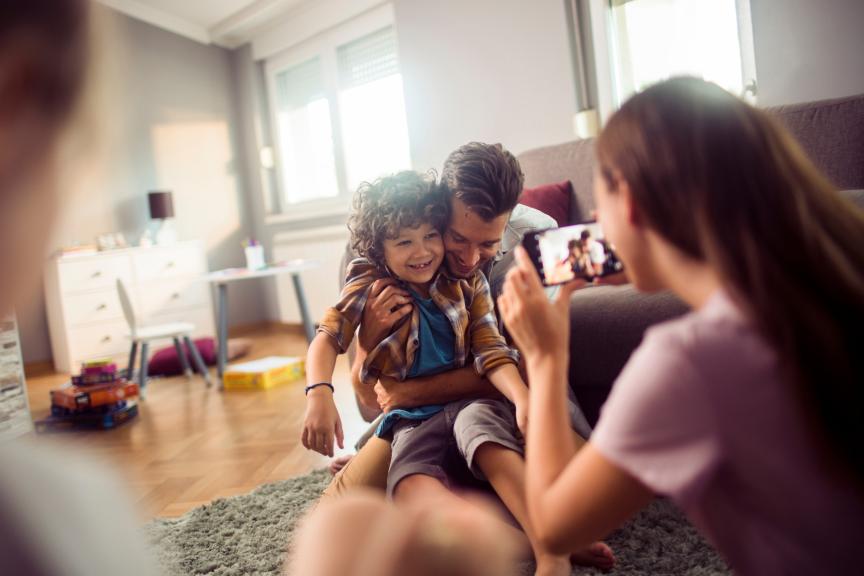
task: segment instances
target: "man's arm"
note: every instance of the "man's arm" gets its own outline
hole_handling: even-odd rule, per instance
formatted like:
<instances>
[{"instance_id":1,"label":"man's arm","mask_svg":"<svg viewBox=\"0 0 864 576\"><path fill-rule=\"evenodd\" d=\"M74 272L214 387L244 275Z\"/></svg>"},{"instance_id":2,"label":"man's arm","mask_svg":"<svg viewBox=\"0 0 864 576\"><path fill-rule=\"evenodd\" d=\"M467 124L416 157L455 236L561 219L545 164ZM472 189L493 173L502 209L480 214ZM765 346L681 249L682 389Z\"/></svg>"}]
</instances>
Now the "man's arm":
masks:
<instances>
[{"instance_id":1,"label":"man's arm","mask_svg":"<svg viewBox=\"0 0 864 576\"><path fill-rule=\"evenodd\" d=\"M351 381L358 404L358 408L363 419L367 422L371 422L380 415L382 410L378 403L377 397L373 386L361 382L360 375L363 364L367 355L366 351L357 345L357 341L355 339L354 354L354 360L351 366Z\"/></svg>"},{"instance_id":2,"label":"man's arm","mask_svg":"<svg viewBox=\"0 0 864 576\"><path fill-rule=\"evenodd\" d=\"M386 413L396 407L409 408L432 404L440 404L462 399L496 396L500 394L487 379L478 375L471 365L431 376L421 377L400 381L387 378L382 379L374 386L378 403Z\"/></svg>"}]
</instances>

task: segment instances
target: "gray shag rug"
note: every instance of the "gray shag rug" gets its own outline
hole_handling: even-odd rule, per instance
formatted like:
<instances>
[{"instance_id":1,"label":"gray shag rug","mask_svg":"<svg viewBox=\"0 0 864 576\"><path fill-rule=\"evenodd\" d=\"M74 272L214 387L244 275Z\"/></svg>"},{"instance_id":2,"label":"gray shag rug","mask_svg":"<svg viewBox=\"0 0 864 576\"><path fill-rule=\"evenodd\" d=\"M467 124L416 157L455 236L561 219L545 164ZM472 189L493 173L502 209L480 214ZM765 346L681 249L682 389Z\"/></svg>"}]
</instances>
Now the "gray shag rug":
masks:
<instances>
[{"instance_id":1,"label":"gray shag rug","mask_svg":"<svg viewBox=\"0 0 864 576\"><path fill-rule=\"evenodd\" d=\"M293 537L295 523L317 499L331 478L326 471L320 470L305 476L263 486L248 494L220 500L198 508L177 519L159 519L145 525L144 532L166 576L198 576L281 575L285 552ZM705 542L681 514L668 501L658 500L606 540L613 549L618 560L617 568L606 575L671 575L709 576L730 574L729 570L713 549ZM574 568L573 575L598 575L603 573L592 569ZM532 574L532 564L526 563L521 568L522 574Z\"/></svg>"}]
</instances>

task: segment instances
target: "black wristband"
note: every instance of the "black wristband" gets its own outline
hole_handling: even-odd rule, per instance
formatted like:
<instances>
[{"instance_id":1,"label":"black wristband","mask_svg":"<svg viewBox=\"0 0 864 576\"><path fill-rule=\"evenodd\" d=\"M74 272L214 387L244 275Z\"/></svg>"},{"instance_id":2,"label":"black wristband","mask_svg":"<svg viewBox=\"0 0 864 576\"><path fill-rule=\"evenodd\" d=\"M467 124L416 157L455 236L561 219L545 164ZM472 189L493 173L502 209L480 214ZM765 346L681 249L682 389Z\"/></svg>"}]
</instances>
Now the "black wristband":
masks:
<instances>
[{"instance_id":1,"label":"black wristband","mask_svg":"<svg viewBox=\"0 0 864 576\"><path fill-rule=\"evenodd\" d=\"M313 384L305 387L305 394L308 395L309 391L316 388L321 386L325 386L332 390L330 391L335 393L335 390L332 384L326 382L322 382L320 383Z\"/></svg>"}]
</instances>

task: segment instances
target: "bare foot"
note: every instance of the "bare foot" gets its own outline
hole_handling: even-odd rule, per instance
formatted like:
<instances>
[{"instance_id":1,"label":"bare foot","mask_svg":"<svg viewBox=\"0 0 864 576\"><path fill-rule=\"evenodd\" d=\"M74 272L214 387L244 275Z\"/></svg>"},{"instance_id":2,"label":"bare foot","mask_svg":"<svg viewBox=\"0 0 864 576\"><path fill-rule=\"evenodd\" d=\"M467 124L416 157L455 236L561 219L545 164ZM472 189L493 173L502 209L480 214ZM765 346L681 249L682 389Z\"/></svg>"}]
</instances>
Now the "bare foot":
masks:
<instances>
[{"instance_id":1,"label":"bare foot","mask_svg":"<svg viewBox=\"0 0 864 576\"><path fill-rule=\"evenodd\" d=\"M347 455L334 458L329 464L328 469L332 475L336 476L335 475L344 468L353 457L353 455Z\"/></svg>"},{"instance_id":2,"label":"bare foot","mask_svg":"<svg viewBox=\"0 0 864 576\"><path fill-rule=\"evenodd\" d=\"M595 567L604 570L609 570L615 566L616 560L613 552L609 546L603 542L595 542L584 549L571 555L571 559L576 565Z\"/></svg>"},{"instance_id":3,"label":"bare foot","mask_svg":"<svg viewBox=\"0 0 864 576\"><path fill-rule=\"evenodd\" d=\"M544 554L536 556L536 565L535 576L568 576L572 573L572 568L570 560L567 556L557 556Z\"/></svg>"}]
</instances>

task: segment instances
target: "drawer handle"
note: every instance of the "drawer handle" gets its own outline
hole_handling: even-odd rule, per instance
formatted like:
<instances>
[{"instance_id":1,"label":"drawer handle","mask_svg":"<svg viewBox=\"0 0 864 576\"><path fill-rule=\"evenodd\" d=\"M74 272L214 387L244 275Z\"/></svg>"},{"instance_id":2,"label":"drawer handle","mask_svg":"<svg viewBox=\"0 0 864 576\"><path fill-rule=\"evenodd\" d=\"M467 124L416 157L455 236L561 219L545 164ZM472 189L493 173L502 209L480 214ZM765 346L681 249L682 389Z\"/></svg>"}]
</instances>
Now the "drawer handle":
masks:
<instances>
[{"instance_id":1,"label":"drawer handle","mask_svg":"<svg viewBox=\"0 0 864 576\"><path fill-rule=\"evenodd\" d=\"M106 335L102 338L101 342L106 343L106 342L110 342L112 339L110 335Z\"/></svg>"},{"instance_id":2,"label":"drawer handle","mask_svg":"<svg viewBox=\"0 0 864 576\"><path fill-rule=\"evenodd\" d=\"M102 271L96 270L98 271L93 272L91 276L91 278L98 278L102 276Z\"/></svg>"},{"instance_id":3,"label":"drawer handle","mask_svg":"<svg viewBox=\"0 0 864 576\"><path fill-rule=\"evenodd\" d=\"M175 300L180 298L180 294L176 292L171 295L171 299Z\"/></svg>"},{"instance_id":4,"label":"drawer handle","mask_svg":"<svg viewBox=\"0 0 864 576\"><path fill-rule=\"evenodd\" d=\"M102 303L96 307L97 311L105 310L107 307L108 306L104 303Z\"/></svg>"}]
</instances>

